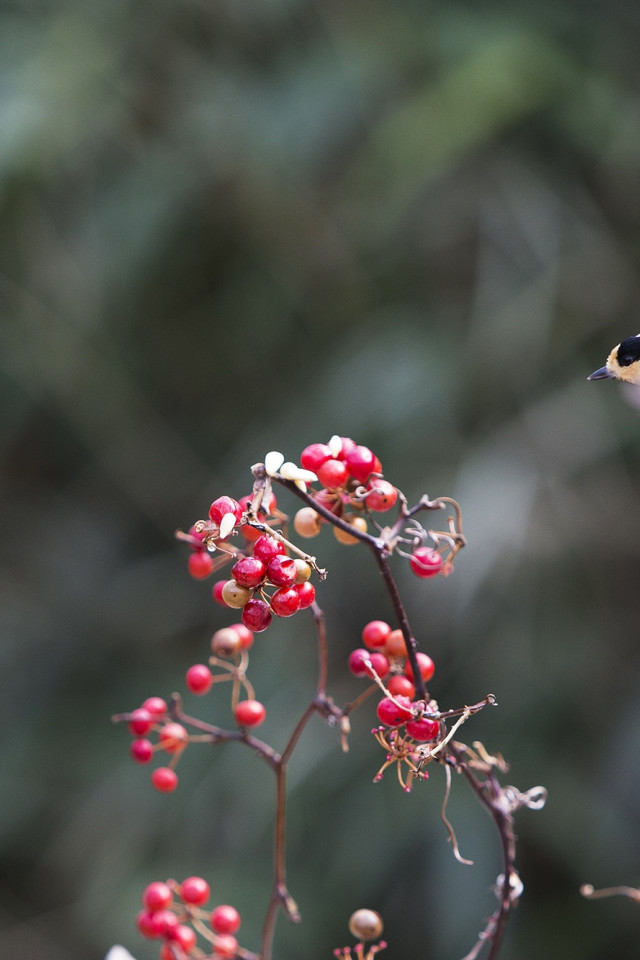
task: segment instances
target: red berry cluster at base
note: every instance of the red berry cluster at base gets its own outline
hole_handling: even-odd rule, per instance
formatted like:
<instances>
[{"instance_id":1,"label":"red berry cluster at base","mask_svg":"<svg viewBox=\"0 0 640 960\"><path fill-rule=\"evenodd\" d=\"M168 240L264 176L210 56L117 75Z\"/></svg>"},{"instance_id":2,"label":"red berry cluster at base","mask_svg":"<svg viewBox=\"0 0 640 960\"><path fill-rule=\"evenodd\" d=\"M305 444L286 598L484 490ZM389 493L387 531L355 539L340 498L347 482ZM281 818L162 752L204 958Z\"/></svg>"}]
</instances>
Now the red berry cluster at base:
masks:
<instances>
[{"instance_id":1,"label":"red berry cluster at base","mask_svg":"<svg viewBox=\"0 0 640 960\"><path fill-rule=\"evenodd\" d=\"M161 960L185 960L189 957L196 957L200 960L230 960L238 953L238 942L235 936L241 924L241 916L235 907L223 903L212 909L204 909L210 897L209 884L201 877L193 876L186 879L180 884L173 880L151 882L145 889L142 896L143 909L138 914L136 923L139 931L145 938L162 940L159 956ZM205 942L204 947L198 945L198 933Z\"/></svg>"}]
</instances>

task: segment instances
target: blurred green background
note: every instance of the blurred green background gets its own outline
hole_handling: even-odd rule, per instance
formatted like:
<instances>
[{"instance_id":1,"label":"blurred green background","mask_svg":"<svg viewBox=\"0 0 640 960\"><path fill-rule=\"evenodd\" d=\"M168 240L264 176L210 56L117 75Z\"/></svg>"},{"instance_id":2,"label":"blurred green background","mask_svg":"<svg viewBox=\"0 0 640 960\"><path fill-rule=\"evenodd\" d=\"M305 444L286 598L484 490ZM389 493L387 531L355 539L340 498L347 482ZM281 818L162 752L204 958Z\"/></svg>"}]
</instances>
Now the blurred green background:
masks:
<instances>
[{"instance_id":1,"label":"blurred green background","mask_svg":"<svg viewBox=\"0 0 640 960\"><path fill-rule=\"evenodd\" d=\"M614 344L640 329L640 8L627 0L593 3L229 0L166 2L7 0L0 14L0 359L2 487L2 658L4 729L0 781L1 953L10 960L101 960L111 943L124 942L139 960L158 956L132 927L141 889L151 879L202 873L212 881L214 903L233 902L243 913L242 943L255 950L269 885L272 800L269 772L240 748L191 749L181 761L178 793L162 798L128 757L128 735L109 716L182 687L185 668L206 656L210 633L230 620L186 573L186 553L172 534L202 516L215 495L249 493L249 467L273 448L296 460L304 445L340 432L374 448L391 480L409 495L454 495L462 504L469 544L450 579L422 584L396 564L412 622L438 668L431 688L442 706L461 706L494 691L500 708L482 713L464 731L511 761L507 783L550 788L546 810L518 814L519 864L526 889L503 950L504 959L637 960L640 908L627 900L583 901L578 886L640 883L639 769L640 422L637 401L618 384L585 382ZM305 919L299 928L278 924L277 960L322 960L347 941L346 917L366 905L385 915L389 959L459 960L495 905L489 889L501 867L491 821L457 780L449 812L470 868L454 861L440 818L442 770L405 797L392 774L371 785L381 757L369 734L374 707L355 716L350 754L341 755L333 732L314 722L291 767L290 882ZM343 666L366 619L391 616L369 555L337 545L326 529L313 547L331 573L321 593L331 637L331 691L341 703L362 689ZM301 614L257 638L251 674L269 710L263 736L278 745L313 690L316 659L310 619ZM226 695L186 703L213 721L225 715Z\"/></svg>"}]
</instances>

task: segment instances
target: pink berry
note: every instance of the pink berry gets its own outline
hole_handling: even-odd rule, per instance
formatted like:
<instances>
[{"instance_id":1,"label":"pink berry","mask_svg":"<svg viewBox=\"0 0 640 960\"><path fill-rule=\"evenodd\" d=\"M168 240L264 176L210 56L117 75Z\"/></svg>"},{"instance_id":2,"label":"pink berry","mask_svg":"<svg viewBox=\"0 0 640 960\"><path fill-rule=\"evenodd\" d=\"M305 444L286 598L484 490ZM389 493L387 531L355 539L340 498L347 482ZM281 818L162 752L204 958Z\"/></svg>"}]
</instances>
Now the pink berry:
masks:
<instances>
[{"instance_id":1,"label":"pink berry","mask_svg":"<svg viewBox=\"0 0 640 960\"><path fill-rule=\"evenodd\" d=\"M443 557L435 550L428 547L418 547L413 553L409 561L411 570L418 576L422 578L428 578L437 575L441 571L443 564Z\"/></svg>"},{"instance_id":2,"label":"pink berry","mask_svg":"<svg viewBox=\"0 0 640 960\"><path fill-rule=\"evenodd\" d=\"M176 773L169 767L159 767L154 770L151 775L151 781L154 788L160 792L171 792L175 790L178 784L178 778Z\"/></svg>"},{"instance_id":3,"label":"pink berry","mask_svg":"<svg viewBox=\"0 0 640 960\"><path fill-rule=\"evenodd\" d=\"M166 701L162 698L153 696L148 698L143 702L142 707L148 711L156 719L166 714L168 709Z\"/></svg>"},{"instance_id":4,"label":"pink berry","mask_svg":"<svg viewBox=\"0 0 640 960\"><path fill-rule=\"evenodd\" d=\"M142 904L149 910L153 912L167 908L174 898L171 889L166 883L160 881L156 881L149 884L142 893Z\"/></svg>"},{"instance_id":5,"label":"pink berry","mask_svg":"<svg viewBox=\"0 0 640 960\"><path fill-rule=\"evenodd\" d=\"M433 660L425 653L418 651L416 655L419 670L423 680L427 682L433 677L435 670L435 666ZM403 670L405 674L410 680L414 680L413 670L408 659Z\"/></svg>"},{"instance_id":6,"label":"pink berry","mask_svg":"<svg viewBox=\"0 0 640 960\"><path fill-rule=\"evenodd\" d=\"M380 620L374 620L367 623L362 631L362 642L370 649L374 649L384 647L386 640L391 632L391 628L389 624Z\"/></svg>"},{"instance_id":7,"label":"pink berry","mask_svg":"<svg viewBox=\"0 0 640 960\"><path fill-rule=\"evenodd\" d=\"M215 933L220 934L234 934L239 928L241 924L241 917L239 913L233 906L227 905L219 905L212 911L210 919L211 926Z\"/></svg>"},{"instance_id":8,"label":"pink berry","mask_svg":"<svg viewBox=\"0 0 640 960\"><path fill-rule=\"evenodd\" d=\"M144 735L150 730L155 718L152 715L146 708L137 708L130 713L128 726L131 733L137 735Z\"/></svg>"},{"instance_id":9,"label":"pink berry","mask_svg":"<svg viewBox=\"0 0 640 960\"><path fill-rule=\"evenodd\" d=\"M236 956L238 949L238 943L235 937L229 934L222 934L216 939L214 957L218 960L230 960Z\"/></svg>"},{"instance_id":10,"label":"pink berry","mask_svg":"<svg viewBox=\"0 0 640 960\"><path fill-rule=\"evenodd\" d=\"M390 667L389 661L383 653L375 651L371 653L369 658L372 666L375 671L380 678L384 678L388 674Z\"/></svg>"},{"instance_id":11,"label":"pink berry","mask_svg":"<svg viewBox=\"0 0 640 960\"><path fill-rule=\"evenodd\" d=\"M208 666L204 664L194 664L187 670L185 679L187 688L193 693L197 695L205 695L210 689L213 682L213 676Z\"/></svg>"},{"instance_id":12,"label":"pink berry","mask_svg":"<svg viewBox=\"0 0 640 960\"><path fill-rule=\"evenodd\" d=\"M214 561L212 555L205 551L197 551L189 555L188 562L188 571L192 578L197 579L205 579L212 573L214 566Z\"/></svg>"},{"instance_id":13,"label":"pink berry","mask_svg":"<svg viewBox=\"0 0 640 960\"><path fill-rule=\"evenodd\" d=\"M242 516L242 509L239 503L233 498L227 496L223 496L216 499L211 505L209 509L209 516L211 520L219 526L224 514L232 513L238 522Z\"/></svg>"},{"instance_id":14,"label":"pink berry","mask_svg":"<svg viewBox=\"0 0 640 960\"><path fill-rule=\"evenodd\" d=\"M184 902L200 906L206 903L210 895L210 888L208 882L201 877L195 876L187 878L183 881L180 887L180 896Z\"/></svg>"},{"instance_id":15,"label":"pink berry","mask_svg":"<svg viewBox=\"0 0 640 960\"><path fill-rule=\"evenodd\" d=\"M346 463L350 476L364 484L371 474L375 471L379 462L371 450L365 446L358 445L351 449L346 457Z\"/></svg>"},{"instance_id":16,"label":"pink berry","mask_svg":"<svg viewBox=\"0 0 640 960\"><path fill-rule=\"evenodd\" d=\"M297 576L297 568L293 559L284 555L279 555L272 558L267 565L267 576L269 581L277 586L290 586L294 584Z\"/></svg>"},{"instance_id":17,"label":"pink berry","mask_svg":"<svg viewBox=\"0 0 640 960\"><path fill-rule=\"evenodd\" d=\"M412 719L411 702L405 697L397 697L396 700L402 706L399 706L390 699L385 697L378 703L377 710L377 715L381 723L390 726L397 726L407 721Z\"/></svg>"},{"instance_id":18,"label":"pink berry","mask_svg":"<svg viewBox=\"0 0 640 960\"><path fill-rule=\"evenodd\" d=\"M147 910L141 910L136 917L136 927L143 937L150 938L158 938L164 935L156 919L157 913Z\"/></svg>"},{"instance_id":19,"label":"pink berry","mask_svg":"<svg viewBox=\"0 0 640 960\"><path fill-rule=\"evenodd\" d=\"M277 556L285 553L285 547L279 540L267 534L263 534L255 541L253 549L253 556L257 558L266 564L272 559Z\"/></svg>"},{"instance_id":20,"label":"pink berry","mask_svg":"<svg viewBox=\"0 0 640 960\"><path fill-rule=\"evenodd\" d=\"M236 706L234 712L235 719L240 726L244 726L253 727L262 724L266 716L266 710L263 704L256 700L250 699L238 702Z\"/></svg>"},{"instance_id":21,"label":"pink berry","mask_svg":"<svg viewBox=\"0 0 640 960\"><path fill-rule=\"evenodd\" d=\"M353 675L358 677L363 676L371 676L368 666L366 665L366 661L370 661L371 654L369 650L361 648L356 648L350 654L348 660L348 666L350 671Z\"/></svg>"},{"instance_id":22,"label":"pink berry","mask_svg":"<svg viewBox=\"0 0 640 960\"><path fill-rule=\"evenodd\" d=\"M313 443L305 448L300 455L300 463L303 468L316 473L321 465L332 457L331 449L326 444L320 443Z\"/></svg>"},{"instance_id":23,"label":"pink berry","mask_svg":"<svg viewBox=\"0 0 640 960\"><path fill-rule=\"evenodd\" d=\"M197 942L196 932L190 927L185 924L178 924L171 932L169 937L171 944L177 943L182 950L184 954L190 954ZM168 960L175 960L175 954L171 948L170 944L166 944L169 951L168 956Z\"/></svg>"},{"instance_id":24,"label":"pink berry","mask_svg":"<svg viewBox=\"0 0 640 960\"><path fill-rule=\"evenodd\" d=\"M344 437L340 437L340 449L336 456L337 459L344 461L350 451L356 447L356 443L350 438Z\"/></svg>"},{"instance_id":25,"label":"pink berry","mask_svg":"<svg viewBox=\"0 0 640 960\"><path fill-rule=\"evenodd\" d=\"M345 463L336 459L329 459L319 466L316 472L320 483L326 488L333 488L343 486L347 478L347 468Z\"/></svg>"},{"instance_id":26,"label":"pink berry","mask_svg":"<svg viewBox=\"0 0 640 960\"><path fill-rule=\"evenodd\" d=\"M150 740L145 738L143 739L136 739L131 742L130 747L130 752L133 759L140 764L146 764L152 759L153 753L153 746Z\"/></svg>"},{"instance_id":27,"label":"pink berry","mask_svg":"<svg viewBox=\"0 0 640 960\"><path fill-rule=\"evenodd\" d=\"M389 482L381 478L368 480L367 489L370 491L366 498L365 502L370 510L381 512L391 509L397 501L398 493L397 489Z\"/></svg>"},{"instance_id":28,"label":"pink berry","mask_svg":"<svg viewBox=\"0 0 640 960\"><path fill-rule=\"evenodd\" d=\"M405 729L408 734L416 740L421 741L428 741L436 739L439 734L439 725L437 721L425 718L415 719L407 721Z\"/></svg>"},{"instance_id":29,"label":"pink berry","mask_svg":"<svg viewBox=\"0 0 640 960\"><path fill-rule=\"evenodd\" d=\"M300 608L300 596L295 586L289 587L282 587L273 594L271 598L270 605L273 612L280 617L288 617L294 615Z\"/></svg>"},{"instance_id":30,"label":"pink berry","mask_svg":"<svg viewBox=\"0 0 640 960\"><path fill-rule=\"evenodd\" d=\"M295 585L294 589L296 590L300 598L300 609L306 609L314 602L316 593L315 588L309 581L307 581Z\"/></svg>"},{"instance_id":31,"label":"pink berry","mask_svg":"<svg viewBox=\"0 0 640 960\"><path fill-rule=\"evenodd\" d=\"M212 588L212 595L215 602L224 607L228 606L223 597L223 590L227 580L220 580L215 582Z\"/></svg>"},{"instance_id":32,"label":"pink berry","mask_svg":"<svg viewBox=\"0 0 640 960\"><path fill-rule=\"evenodd\" d=\"M254 588L263 582L266 572L266 566L264 562L254 555L252 556L241 557L233 566L231 570L231 575L235 581L247 587Z\"/></svg>"},{"instance_id":33,"label":"pink berry","mask_svg":"<svg viewBox=\"0 0 640 960\"><path fill-rule=\"evenodd\" d=\"M259 599L252 599L243 607L242 614L242 622L249 630L255 633L261 632L267 629L271 622L272 618L272 613L270 607L266 602Z\"/></svg>"}]
</instances>

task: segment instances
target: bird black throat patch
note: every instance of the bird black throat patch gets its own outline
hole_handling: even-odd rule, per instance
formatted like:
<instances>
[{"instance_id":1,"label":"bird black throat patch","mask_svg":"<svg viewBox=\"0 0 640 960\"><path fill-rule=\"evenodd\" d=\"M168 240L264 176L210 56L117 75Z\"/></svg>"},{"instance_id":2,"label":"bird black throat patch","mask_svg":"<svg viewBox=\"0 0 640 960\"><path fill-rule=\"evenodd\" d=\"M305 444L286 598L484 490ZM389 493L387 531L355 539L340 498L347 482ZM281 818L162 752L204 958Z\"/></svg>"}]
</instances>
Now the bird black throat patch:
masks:
<instances>
[{"instance_id":1,"label":"bird black throat patch","mask_svg":"<svg viewBox=\"0 0 640 960\"><path fill-rule=\"evenodd\" d=\"M628 366L640 359L640 336L635 336L623 340L619 345L616 358L619 365L623 367Z\"/></svg>"}]
</instances>

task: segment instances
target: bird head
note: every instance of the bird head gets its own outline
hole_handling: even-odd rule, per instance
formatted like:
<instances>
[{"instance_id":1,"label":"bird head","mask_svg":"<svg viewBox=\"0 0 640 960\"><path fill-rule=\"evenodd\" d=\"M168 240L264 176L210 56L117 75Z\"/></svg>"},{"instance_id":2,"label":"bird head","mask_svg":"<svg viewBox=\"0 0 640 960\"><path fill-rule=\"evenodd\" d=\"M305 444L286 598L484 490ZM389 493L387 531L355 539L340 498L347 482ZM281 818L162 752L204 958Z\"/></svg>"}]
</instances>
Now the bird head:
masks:
<instances>
[{"instance_id":1,"label":"bird head","mask_svg":"<svg viewBox=\"0 0 640 960\"><path fill-rule=\"evenodd\" d=\"M592 380L605 379L615 379L634 384L640 384L640 334L626 339L612 349L608 357L605 365L592 373L587 379Z\"/></svg>"}]
</instances>

